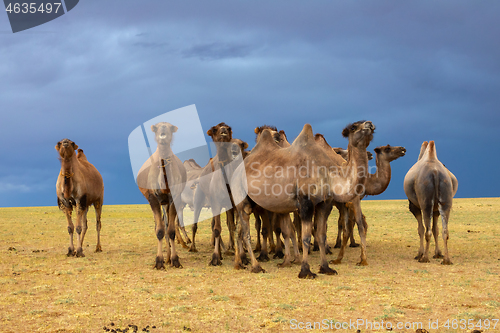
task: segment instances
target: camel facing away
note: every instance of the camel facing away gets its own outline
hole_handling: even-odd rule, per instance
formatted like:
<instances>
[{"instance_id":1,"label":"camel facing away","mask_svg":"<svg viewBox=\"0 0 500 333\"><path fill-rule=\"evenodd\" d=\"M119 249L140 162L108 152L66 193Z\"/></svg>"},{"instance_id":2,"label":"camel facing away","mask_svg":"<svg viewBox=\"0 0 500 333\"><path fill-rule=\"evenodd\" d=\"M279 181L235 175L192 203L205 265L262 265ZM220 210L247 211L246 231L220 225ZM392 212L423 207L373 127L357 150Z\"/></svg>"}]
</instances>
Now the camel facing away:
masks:
<instances>
[{"instance_id":1,"label":"camel facing away","mask_svg":"<svg viewBox=\"0 0 500 333\"><path fill-rule=\"evenodd\" d=\"M177 218L182 226L182 214L178 215L176 208L181 208L181 194L184 188L187 178L185 167L177 156L172 152L171 145L173 134L177 131L177 127L167 122L161 122L151 126L151 130L155 133L155 140L157 143L157 149L143 165L140 170L137 177L137 183L141 192L148 201L152 210L155 222L155 233L157 237L157 253L154 268L159 269L164 269L165 262L162 249L162 243L166 231L167 249L167 258L166 262L177 268L182 267L180 263L175 247L175 230L176 220Z\"/></svg>"},{"instance_id":2,"label":"camel facing away","mask_svg":"<svg viewBox=\"0 0 500 333\"><path fill-rule=\"evenodd\" d=\"M99 172L87 159L83 151L75 143L68 139L63 139L56 144L55 148L59 153L61 164L61 169L57 179L56 188L57 198L59 209L65 213L68 224L68 231L70 238L70 244L67 255L70 256L84 257L82 246L87 229L87 213L90 206L93 205L96 213L97 244L95 252L102 252L100 240L101 218L104 190L103 180ZM77 211L76 223L77 241L76 252L73 241L73 235L75 227L72 221L72 212L75 207ZM74 153L78 148L78 155Z\"/></svg>"},{"instance_id":3,"label":"camel facing away","mask_svg":"<svg viewBox=\"0 0 500 333\"><path fill-rule=\"evenodd\" d=\"M308 254L310 246L313 214L318 222L318 231L321 262L319 273L331 275L338 273L329 267L325 252L326 234L326 211L332 208L324 202L329 199L339 202L349 202L356 194L356 188L363 186L366 178L366 171L368 164L366 149L373 137L374 125L368 121L360 121L347 126L342 134L350 140L348 148L351 158L348 163L336 154L332 159L315 142L311 126L307 123L290 147L282 148L276 143L270 130L264 130L259 141L245 161L243 166L239 166L232 183L236 201L249 196L237 206L246 227L254 203L272 212L283 214L293 212L298 209L302 225L303 256L299 278L315 278L316 274L312 273L308 261ZM285 258L290 257L289 230L283 230L285 240ZM245 229L243 235L249 249L250 234ZM256 267L252 259L253 272Z\"/></svg>"},{"instance_id":4,"label":"camel facing away","mask_svg":"<svg viewBox=\"0 0 500 333\"><path fill-rule=\"evenodd\" d=\"M432 235L434 236L436 245L434 258L444 258L441 264L448 265L452 264L450 259L447 245L449 237L448 225L453 198L457 191L458 185L457 178L438 160L434 141L428 142L424 141L421 147L420 155L418 160L410 169L406 175L404 181L404 189L409 201L409 209L418 221L418 230L420 238L420 245L418 253L415 259L422 263L429 262L429 248ZM438 246L438 221L440 215L442 222L442 234L444 246L444 257ZM426 245L424 250L424 235L425 237Z\"/></svg>"}]
</instances>

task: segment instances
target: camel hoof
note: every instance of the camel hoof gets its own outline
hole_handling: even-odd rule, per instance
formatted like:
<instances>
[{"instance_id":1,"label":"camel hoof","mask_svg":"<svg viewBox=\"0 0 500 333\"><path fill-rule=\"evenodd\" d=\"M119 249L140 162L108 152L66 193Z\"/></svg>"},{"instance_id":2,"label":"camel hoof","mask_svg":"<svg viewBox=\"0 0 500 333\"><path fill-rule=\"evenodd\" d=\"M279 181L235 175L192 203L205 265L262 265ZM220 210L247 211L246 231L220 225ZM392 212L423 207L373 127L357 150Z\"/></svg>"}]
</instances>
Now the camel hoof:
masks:
<instances>
[{"instance_id":1,"label":"camel hoof","mask_svg":"<svg viewBox=\"0 0 500 333\"><path fill-rule=\"evenodd\" d=\"M100 245L97 245L96 248L95 252L98 253L98 252L102 252L102 249Z\"/></svg>"},{"instance_id":2,"label":"camel hoof","mask_svg":"<svg viewBox=\"0 0 500 333\"><path fill-rule=\"evenodd\" d=\"M268 262L270 259L267 253L263 253L261 252L259 256L256 259L261 262Z\"/></svg>"},{"instance_id":3,"label":"camel hoof","mask_svg":"<svg viewBox=\"0 0 500 333\"><path fill-rule=\"evenodd\" d=\"M182 268L184 267L180 264L179 257L177 256L173 258L171 258L171 265L176 268Z\"/></svg>"},{"instance_id":4,"label":"camel hoof","mask_svg":"<svg viewBox=\"0 0 500 333\"><path fill-rule=\"evenodd\" d=\"M188 249L191 248L187 246L186 243L182 243L181 245L184 249Z\"/></svg>"},{"instance_id":5,"label":"camel hoof","mask_svg":"<svg viewBox=\"0 0 500 333\"><path fill-rule=\"evenodd\" d=\"M276 252L273 257L273 259L279 259L277 258L281 259L284 258L284 253L280 250L276 251Z\"/></svg>"},{"instance_id":6,"label":"camel hoof","mask_svg":"<svg viewBox=\"0 0 500 333\"><path fill-rule=\"evenodd\" d=\"M199 251L195 248L197 247L192 246L190 247L188 252L198 253L197 252Z\"/></svg>"},{"instance_id":7,"label":"camel hoof","mask_svg":"<svg viewBox=\"0 0 500 333\"><path fill-rule=\"evenodd\" d=\"M334 245L334 248L341 248L341 244L342 243L338 242Z\"/></svg>"},{"instance_id":8,"label":"camel hoof","mask_svg":"<svg viewBox=\"0 0 500 333\"><path fill-rule=\"evenodd\" d=\"M67 257L71 257L76 255L76 251L75 253L74 249L68 248L68 250Z\"/></svg>"},{"instance_id":9,"label":"camel hoof","mask_svg":"<svg viewBox=\"0 0 500 333\"><path fill-rule=\"evenodd\" d=\"M325 254L330 255L328 254L333 254L333 253L330 246L327 246L325 249Z\"/></svg>"},{"instance_id":10,"label":"camel hoof","mask_svg":"<svg viewBox=\"0 0 500 333\"><path fill-rule=\"evenodd\" d=\"M76 253L76 257L85 257L84 252L83 254L83 250L84 249L80 248L78 249L77 249Z\"/></svg>"},{"instance_id":11,"label":"camel hoof","mask_svg":"<svg viewBox=\"0 0 500 333\"><path fill-rule=\"evenodd\" d=\"M368 264L366 260L362 260L355 265L357 266L368 266Z\"/></svg>"},{"instance_id":12,"label":"camel hoof","mask_svg":"<svg viewBox=\"0 0 500 333\"><path fill-rule=\"evenodd\" d=\"M239 270L246 269L246 268L243 264L239 263L237 263L234 265L234 269Z\"/></svg>"},{"instance_id":13,"label":"camel hoof","mask_svg":"<svg viewBox=\"0 0 500 333\"><path fill-rule=\"evenodd\" d=\"M338 275L338 272L335 270L334 270L327 266L320 266L319 272L320 274L333 275Z\"/></svg>"},{"instance_id":14,"label":"camel hoof","mask_svg":"<svg viewBox=\"0 0 500 333\"><path fill-rule=\"evenodd\" d=\"M357 243L350 243L349 247L354 248L358 247L361 245Z\"/></svg>"},{"instance_id":15,"label":"camel hoof","mask_svg":"<svg viewBox=\"0 0 500 333\"><path fill-rule=\"evenodd\" d=\"M221 260L220 260L219 256L216 255L218 254L213 253L212 259L209 264L209 265L214 266L221 266L222 264Z\"/></svg>"},{"instance_id":16,"label":"camel hoof","mask_svg":"<svg viewBox=\"0 0 500 333\"><path fill-rule=\"evenodd\" d=\"M257 266L252 267L251 272L254 273L265 273L266 271L261 267L259 266L261 265L257 265Z\"/></svg>"},{"instance_id":17,"label":"camel hoof","mask_svg":"<svg viewBox=\"0 0 500 333\"><path fill-rule=\"evenodd\" d=\"M452 260L446 259L444 260L443 260L441 264L444 265L451 265L454 264L450 261Z\"/></svg>"},{"instance_id":18,"label":"camel hoof","mask_svg":"<svg viewBox=\"0 0 500 333\"><path fill-rule=\"evenodd\" d=\"M341 264L342 259L337 259L333 260L330 260L329 263L332 264L337 264L335 265Z\"/></svg>"},{"instance_id":19,"label":"camel hoof","mask_svg":"<svg viewBox=\"0 0 500 333\"><path fill-rule=\"evenodd\" d=\"M311 272L310 269L308 269L302 268L300 272L299 273L298 277L302 279L314 279L318 276L317 275Z\"/></svg>"},{"instance_id":20,"label":"camel hoof","mask_svg":"<svg viewBox=\"0 0 500 333\"><path fill-rule=\"evenodd\" d=\"M436 254L432 257L435 259L441 259L445 257L440 253Z\"/></svg>"},{"instance_id":21,"label":"camel hoof","mask_svg":"<svg viewBox=\"0 0 500 333\"><path fill-rule=\"evenodd\" d=\"M156 261L154 267L155 269L160 270L165 269L164 262L163 258L157 257L156 256Z\"/></svg>"},{"instance_id":22,"label":"camel hoof","mask_svg":"<svg viewBox=\"0 0 500 333\"><path fill-rule=\"evenodd\" d=\"M426 257L422 256L418 261L418 262L423 263L428 263L431 261Z\"/></svg>"},{"instance_id":23,"label":"camel hoof","mask_svg":"<svg viewBox=\"0 0 500 333\"><path fill-rule=\"evenodd\" d=\"M278 268L283 268L292 267L292 263L289 261L287 260L282 263L278 264L277 263Z\"/></svg>"},{"instance_id":24,"label":"camel hoof","mask_svg":"<svg viewBox=\"0 0 500 333\"><path fill-rule=\"evenodd\" d=\"M419 260L423 255L424 254L417 254L416 258L415 256L414 258L415 260Z\"/></svg>"}]
</instances>

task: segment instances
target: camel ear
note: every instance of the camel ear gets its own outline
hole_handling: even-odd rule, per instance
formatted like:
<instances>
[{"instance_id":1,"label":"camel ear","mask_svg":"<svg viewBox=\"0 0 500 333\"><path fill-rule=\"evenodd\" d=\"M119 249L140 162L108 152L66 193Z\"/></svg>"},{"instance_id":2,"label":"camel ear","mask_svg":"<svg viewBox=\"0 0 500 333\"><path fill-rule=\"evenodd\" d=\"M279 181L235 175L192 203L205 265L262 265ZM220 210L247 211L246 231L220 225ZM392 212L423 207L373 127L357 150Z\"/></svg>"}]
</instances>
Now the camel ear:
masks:
<instances>
[{"instance_id":1,"label":"camel ear","mask_svg":"<svg viewBox=\"0 0 500 333\"><path fill-rule=\"evenodd\" d=\"M78 145L76 145L73 141L72 145L74 150L77 150L78 149Z\"/></svg>"},{"instance_id":2,"label":"camel ear","mask_svg":"<svg viewBox=\"0 0 500 333\"><path fill-rule=\"evenodd\" d=\"M248 143L244 142L243 143L243 150L248 148Z\"/></svg>"},{"instance_id":3,"label":"camel ear","mask_svg":"<svg viewBox=\"0 0 500 333\"><path fill-rule=\"evenodd\" d=\"M212 137L213 133L212 132L212 128L208 130L207 133L208 136Z\"/></svg>"},{"instance_id":4,"label":"camel ear","mask_svg":"<svg viewBox=\"0 0 500 333\"><path fill-rule=\"evenodd\" d=\"M156 133L157 129L157 126L156 125L152 125L151 128L152 132Z\"/></svg>"},{"instance_id":5,"label":"camel ear","mask_svg":"<svg viewBox=\"0 0 500 333\"><path fill-rule=\"evenodd\" d=\"M378 147L374 149L375 153L379 154L381 152L381 148L379 147Z\"/></svg>"},{"instance_id":6,"label":"camel ear","mask_svg":"<svg viewBox=\"0 0 500 333\"><path fill-rule=\"evenodd\" d=\"M58 142L55 147L56 150L59 151L61 143L62 142Z\"/></svg>"},{"instance_id":7,"label":"camel ear","mask_svg":"<svg viewBox=\"0 0 500 333\"><path fill-rule=\"evenodd\" d=\"M348 127L347 127L342 131L342 135L345 139L346 138L349 136L349 132L350 132Z\"/></svg>"},{"instance_id":8,"label":"camel ear","mask_svg":"<svg viewBox=\"0 0 500 333\"><path fill-rule=\"evenodd\" d=\"M255 134L259 134L260 132L260 128L258 127L256 127L254 131Z\"/></svg>"},{"instance_id":9,"label":"camel ear","mask_svg":"<svg viewBox=\"0 0 500 333\"><path fill-rule=\"evenodd\" d=\"M177 132L178 128L177 126L172 125L172 133L173 133Z\"/></svg>"}]
</instances>

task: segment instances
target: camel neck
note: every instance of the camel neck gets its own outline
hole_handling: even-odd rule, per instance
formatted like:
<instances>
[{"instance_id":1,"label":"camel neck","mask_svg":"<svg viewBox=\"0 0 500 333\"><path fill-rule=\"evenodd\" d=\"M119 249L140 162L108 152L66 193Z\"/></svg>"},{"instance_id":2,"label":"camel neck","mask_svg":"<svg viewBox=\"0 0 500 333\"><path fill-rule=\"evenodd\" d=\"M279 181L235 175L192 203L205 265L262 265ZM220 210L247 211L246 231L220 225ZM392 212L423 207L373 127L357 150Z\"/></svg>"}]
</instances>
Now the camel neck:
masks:
<instances>
[{"instance_id":1,"label":"camel neck","mask_svg":"<svg viewBox=\"0 0 500 333\"><path fill-rule=\"evenodd\" d=\"M173 155L172 149L171 149L170 145L163 144L159 144L157 147L157 150L161 158L166 158L172 155Z\"/></svg>"},{"instance_id":2,"label":"camel neck","mask_svg":"<svg viewBox=\"0 0 500 333\"><path fill-rule=\"evenodd\" d=\"M220 162L225 163L229 161L229 156L228 151L230 142L217 142L216 144L217 154L219 161Z\"/></svg>"},{"instance_id":3,"label":"camel neck","mask_svg":"<svg viewBox=\"0 0 500 333\"><path fill-rule=\"evenodd\" d=\"M385 191L389 184L391 177L391 170L390 163L387 159L381 158L378 153L376 156L376 163L377 169L374 174L369 174L365 185L365 191L367 195L376 195L380 194Z\"/></svg>"}]
</instances>

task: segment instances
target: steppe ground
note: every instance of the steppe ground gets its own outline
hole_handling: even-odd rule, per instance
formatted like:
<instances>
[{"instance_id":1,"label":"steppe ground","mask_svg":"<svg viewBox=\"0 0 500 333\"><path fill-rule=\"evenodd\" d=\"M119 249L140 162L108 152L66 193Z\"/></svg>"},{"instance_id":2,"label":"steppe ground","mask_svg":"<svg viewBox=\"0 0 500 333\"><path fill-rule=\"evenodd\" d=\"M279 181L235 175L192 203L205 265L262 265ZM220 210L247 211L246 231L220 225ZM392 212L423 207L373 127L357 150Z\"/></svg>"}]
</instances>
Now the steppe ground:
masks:
<instances>
[{"instance_id":1,"label":"steppe ground","mask_svg":"<svg viewBox=\"0 0 500 333\"><path fill-rule=\"evenodd\" d=\"M134 331L134 324L139 331L162 332L210 332L299 331L317 322L315 331L344 326L343 332L386 332L387 325L392 324L395 332L414 332L420 327L431 332L470 332L474 329L500 331L500 306L500 198L455 199L451 215L449 247L453 266L443 266L437 258L424 265L414 260L419 244L416 221L409 211L407 201L363 201L362 206L368 222L368 267L358 267L360 248L348 248L343 263L334 267L340 275L334 276L319 275L315 280L298 280L299 265L278 270L279 258L261 264L267 273L259 274L233 270L233 256L225 256L221 267L207 266L211 256L209 221L199 223L198 253L190 253L179 247L182 269L169 268L159 271L152 269L157 248L153 220L149 205L103 206L102 253L94 253L96 238L93 208L89 214L89 227L84 246L85 258L65 257L69 241L64 215L55 207L15 208L0 208L0 332L75 332ZM334 210L329 221L328 240L334 242L338 214ZM318 272L319 252L313 252L310 260L312 271ZM406 329L396 329L398 322L414 327ZM223 238L227 244L227 227L223 224ZM256 239L252 219L252 240ZM186 210L188 221L192 213Z\"/></svg>"}]
</instances>

